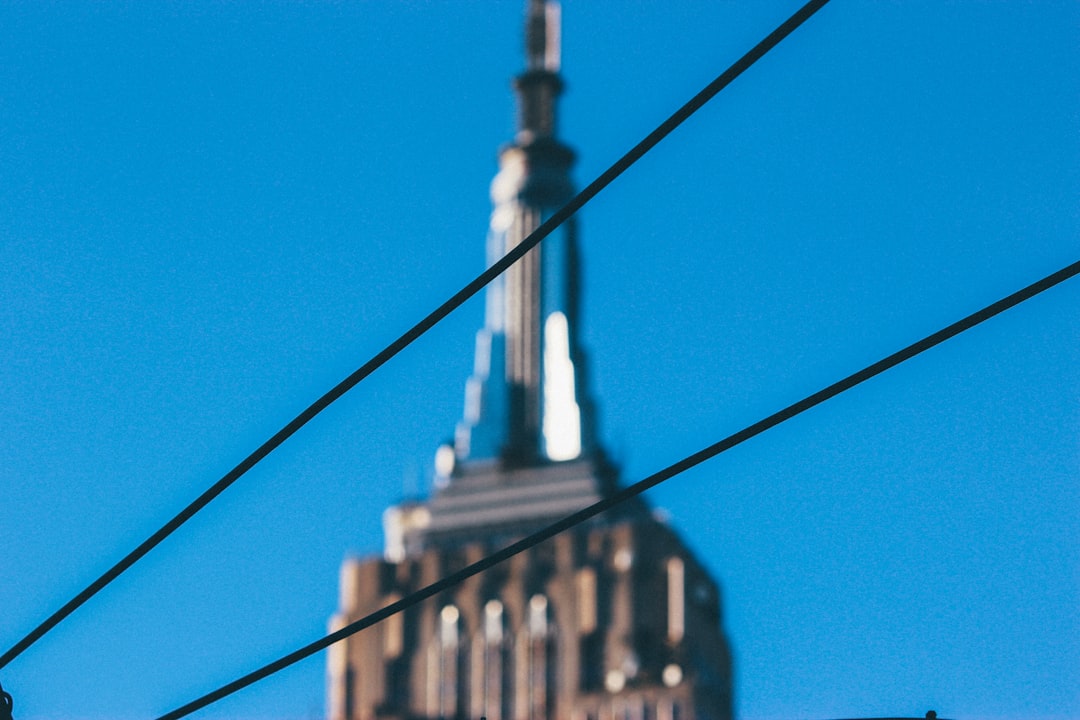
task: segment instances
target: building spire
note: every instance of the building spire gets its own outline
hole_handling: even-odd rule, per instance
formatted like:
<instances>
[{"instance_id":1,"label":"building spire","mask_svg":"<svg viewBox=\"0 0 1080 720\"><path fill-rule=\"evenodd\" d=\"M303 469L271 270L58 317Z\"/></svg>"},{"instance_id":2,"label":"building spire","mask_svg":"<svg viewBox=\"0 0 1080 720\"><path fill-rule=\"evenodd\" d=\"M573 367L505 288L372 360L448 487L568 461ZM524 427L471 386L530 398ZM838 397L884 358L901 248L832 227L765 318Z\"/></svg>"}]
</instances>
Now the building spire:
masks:
<instances>
[{"instance_id":1,"label":"building spire","mask_svg":"<svg viewBox=\"0 0 1080 720\"><path fill-rule=\"evenodd\" d=\"M465 417L456 434L454 454L458 462L493 460L519 467L573 459L589 454L593 448L591 405L584 391L584 373L576 336L579 265L575 225L569 221L488 287L485 326L478 334L475 371L467 386ZM560 76L560 15L558 3L544 0L528 0L525 28L525 69L513 82L519 108L515 141L500 150L499 171L491 185L493 208L488 237L488 264L493 264L537 228L542 222L574 195L569 175L574 153L556 139L556 101L563 88Z\"/></svg>"},{"instance_id":2,"label":"building spire","mask_svg":"<svg viewBox=\"0 0 1080 720\"><path fill-rule=\"evenodd\" d=\"M558 73L560 60L560 8L557 3L540 0L530 0L529 4L526 31L527 70L543 70Z\"/></svg>"},{"instance_id":3,"label":"building spire","mask_svg":"<svg viewBox=\"0 0 1080 720\"><path fill-rule=\"evenodd\" d=\"M555 101L562 89L562 83L558 73L560 68L560 7L558 3L541 0L529 0L525 30L526 70L515 79L514 85L518 98L518 142L526 142L535 138L554 137L556 114Z\"/></svg>"}]
</instances>

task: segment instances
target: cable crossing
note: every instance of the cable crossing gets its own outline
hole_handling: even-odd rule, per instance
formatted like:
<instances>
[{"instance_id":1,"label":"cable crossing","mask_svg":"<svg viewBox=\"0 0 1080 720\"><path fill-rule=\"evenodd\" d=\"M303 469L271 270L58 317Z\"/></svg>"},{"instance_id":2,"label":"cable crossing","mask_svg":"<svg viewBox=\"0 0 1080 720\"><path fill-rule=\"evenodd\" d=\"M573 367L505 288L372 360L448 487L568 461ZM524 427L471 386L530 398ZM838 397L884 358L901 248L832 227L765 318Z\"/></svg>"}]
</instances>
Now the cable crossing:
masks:
<instances>
[{"instance_id":1,"label":"cable crossing","mask_svg":"<svg viewBox=\"0 0 1080 720\"><path fill-rule=\"evenodd\" d=\"M811 0L790 17L681 107L564 205L519 244L359 368L310 405L149 537L0 656L0 668L4 667L153 549L326 408L407 347L496 278L560 226L711 99L825 5L830 0Z\"/></svg>"},{"instance_id":2,"label":"cable crossing","mask_svg":"<svg viewBox=\"0 0 1080 720\"><path fill-rule=\"evenodd\" d=\"M842 379L631 485L528 536L377 611L286 655L187 704L161 716L156 720L178 720L314 654L393 615L403 611L557 535L690 469L906 361L1079 274L1079 260L945 327Z\"/></svg>"}]
</instances>

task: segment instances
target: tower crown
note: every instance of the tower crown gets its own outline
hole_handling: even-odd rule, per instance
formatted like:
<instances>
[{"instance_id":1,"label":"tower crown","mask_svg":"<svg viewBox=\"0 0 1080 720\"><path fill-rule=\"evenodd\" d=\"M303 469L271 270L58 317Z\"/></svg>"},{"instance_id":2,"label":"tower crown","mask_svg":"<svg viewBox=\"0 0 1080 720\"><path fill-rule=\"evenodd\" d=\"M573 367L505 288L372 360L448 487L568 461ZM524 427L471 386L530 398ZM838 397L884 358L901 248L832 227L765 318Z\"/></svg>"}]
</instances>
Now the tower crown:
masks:
<instances>
[{"instance_id":1,"label":"tower crown","mask_svg":"<svg viewBox=\"0 0 1080 720\"><path fill-rule=\"evenodd\" d=\"M477 333L474 371L466 384L465 412L452 442L437 451L435 489L429 501L392 508L385 517L388 558L410 557L435 544L441 547L534 530L601 499L615 488L615 474L594 440L592 404L585 388L584 358L578 344L579 262L576 227L572 217L487 287L484 327ZM513 82L519 108L516 137L498 153L499 170L491 184L492 209L487 239L487 262L490 267L520 243L575 194L569 173L575 154L555 138L556 100L561 91L558 4L541 0L529 0L525 28L525 69Z\"/></svg>"}]
</instances>

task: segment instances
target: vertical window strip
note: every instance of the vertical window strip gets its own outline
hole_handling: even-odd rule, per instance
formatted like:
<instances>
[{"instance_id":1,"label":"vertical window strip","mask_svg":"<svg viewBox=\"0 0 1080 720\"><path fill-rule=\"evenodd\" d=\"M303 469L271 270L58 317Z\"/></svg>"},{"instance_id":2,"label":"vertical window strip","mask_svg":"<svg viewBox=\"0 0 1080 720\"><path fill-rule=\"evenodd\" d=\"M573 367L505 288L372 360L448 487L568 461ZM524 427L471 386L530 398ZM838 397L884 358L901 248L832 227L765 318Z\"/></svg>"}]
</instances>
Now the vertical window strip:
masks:
<instances>
[{"instance_id":1,"label":"vertical window strip","mask_svg":"<svg viewBox=\"0 0 1080 720\"><path fill-rule=\"evenodd\" d=\"M459 630L458 623L461 615L454 605L446 605L440 613L439 646L439 716L448 718L456 715L458 699L458 676Z\"/></svg>"}]
</instances>

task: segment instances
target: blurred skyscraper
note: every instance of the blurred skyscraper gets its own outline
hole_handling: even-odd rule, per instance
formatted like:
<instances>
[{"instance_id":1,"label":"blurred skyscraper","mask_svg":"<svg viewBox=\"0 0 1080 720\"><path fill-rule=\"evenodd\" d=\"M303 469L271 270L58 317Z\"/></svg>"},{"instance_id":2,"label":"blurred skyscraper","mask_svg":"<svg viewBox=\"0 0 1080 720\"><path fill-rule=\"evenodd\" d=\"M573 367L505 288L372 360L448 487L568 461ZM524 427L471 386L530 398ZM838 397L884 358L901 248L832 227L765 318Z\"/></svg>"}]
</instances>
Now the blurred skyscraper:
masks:
<instances>
[{"instance_id":1,"label":"blurred skyscraper","mask_svg":"<svg viewBox=\"0 0 1080 720\"><path fill-rule=\"evenodd\" d=\"M654 517L643 501L634 501L561 535L445 593L333 646L328 659L330 720L433 720L439 718L505 720L725 720L732 715L730 654L722 629L719 588L670 527ZM582 355L577 339L579 265L576 229L571 220L488 287L485 326L477 335L475 370L467 384L465 414L452 443L438 449L435 490L426 502L406 502L385 512L385 557L346 561L341 569L340 607L331 624L339 628L613 492L618 476L597 441ZM525 33L526 69L513 81L518 99L518 130L514 141L502 149L491 193L494 206L487 243L489 264L503 256L573 195L569 172L575 154L556 138L556 101L561 91L558 4L529 0Z\"/></svg>"}]
</instances>

